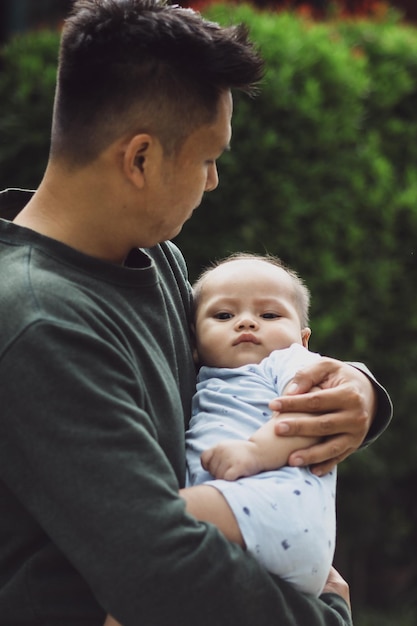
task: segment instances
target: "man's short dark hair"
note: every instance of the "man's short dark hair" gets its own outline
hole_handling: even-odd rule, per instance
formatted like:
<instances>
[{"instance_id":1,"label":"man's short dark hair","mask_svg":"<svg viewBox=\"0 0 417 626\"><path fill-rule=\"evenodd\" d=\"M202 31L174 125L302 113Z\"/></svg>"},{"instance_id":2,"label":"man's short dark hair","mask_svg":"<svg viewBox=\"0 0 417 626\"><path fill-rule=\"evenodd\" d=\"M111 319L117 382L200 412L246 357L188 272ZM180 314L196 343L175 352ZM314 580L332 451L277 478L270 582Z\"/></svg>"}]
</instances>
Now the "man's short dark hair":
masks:
<instances>
[{"instance_id":1,"label":"man's short dark hair","mask_svg":"<svg viewBox=\"0 0 417 626\"><path fill-rule=\"evenodd\" d=\"M51 155L81 165L92 160L105 148L124 134L146 132L157 135L166 152L175 151L182 142L194 129L215 119L219 95L224 90L236 88L251 94L262 76L263 63L253 44L249 41L246 27L242 25L223 27L202 18L200 14L192 10L166 4L164 0L76 0L71 14L65 23L61 39L60 58L52 134Z\"/></svg>"}]
</instances>

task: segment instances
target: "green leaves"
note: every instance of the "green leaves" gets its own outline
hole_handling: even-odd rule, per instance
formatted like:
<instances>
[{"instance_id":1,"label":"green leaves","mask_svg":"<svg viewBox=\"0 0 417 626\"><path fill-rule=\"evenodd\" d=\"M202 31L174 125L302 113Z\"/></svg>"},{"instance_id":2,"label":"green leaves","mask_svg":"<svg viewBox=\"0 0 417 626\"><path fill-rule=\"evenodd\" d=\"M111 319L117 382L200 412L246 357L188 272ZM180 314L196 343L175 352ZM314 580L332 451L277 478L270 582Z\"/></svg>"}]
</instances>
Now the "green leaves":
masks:
<instances>
[{"instance_id":1,"label":"green leaves","mask_svg":"<svg viewBox=\"0 0 417 626\"><path fill-rule=\"evenodd\" d=\"M48 158L53 95L54 95L59 36L57 32L41 31L17 37L10 41L1 51L0 94L1 111L0 120L0 187L19 186L35 187L40 181Z\"/></svg>"},{"instance_id":2,"label":"green leaves","mask_svg":"<svg viewBox=\"0 0 417 626\"><path fill-rule=\"evenodd\" d=\"M193 278L210 259L238 250L276 253L302 274L312 291L312 349L341 359L364 360L392 394L396 418L384 436L368 450L352 457L341 466L339 517L339 563L351 581L355 605L384 601L387 608L396 606L396 597L406 597L406 590L387 586L394 556L396 572L410 568L417 541L417 509L400 486L417 474L416 448L417 428L413 407L417 406L417 223L417 31L394 21L377 23L366 21L316 23L303 20L292 14L259 12L240 5L223 10L213 7L210 14L215 20L220 14L228 21L246 20L267 61L267 72L260 96L253 101L236 94L231 153L219 161L220 187L205 198L202 206L178 237ZM399 518L402 531L395 535L392 529ZM358 572L369 582L362 589Z\"/></svg>"},{"instance_id":3,"label":"green leaves","mask_svg":"<svg viewBox=\"0 0 417 626\"><path fill-rule=\"evenodd\" d=\"M410 580L417 539L417 509L412 495L417 469L415 447L417 424L414 414L417 403L417 55L417 30L390 18L387 22L357 21L314 23L288 13L262 12L242 3L209 7L209 18L227 23L241 21L248 23L254 39L266 58L267 71L260 95L255 100L235 93L232 148L219 162L220 187L208 197L177 239L186 256L192 279L214 258L239 250L277 253L306 279L312 293L312 349L343 359L364 360L393 395L395 413L393 425L369 450L354 455L340 467L339 532L339 561L350 580L356 606L385 603L387 610L400 598L406 601L406 588L388 584L395 561L396 580ZM0 186L37 186L47 160L59 33L37 32L12 40L1 53L0 90ZM385 623L400 624L396 616ZM409 586L415 590L415 573Z\"/></svg>"}]
</instances>

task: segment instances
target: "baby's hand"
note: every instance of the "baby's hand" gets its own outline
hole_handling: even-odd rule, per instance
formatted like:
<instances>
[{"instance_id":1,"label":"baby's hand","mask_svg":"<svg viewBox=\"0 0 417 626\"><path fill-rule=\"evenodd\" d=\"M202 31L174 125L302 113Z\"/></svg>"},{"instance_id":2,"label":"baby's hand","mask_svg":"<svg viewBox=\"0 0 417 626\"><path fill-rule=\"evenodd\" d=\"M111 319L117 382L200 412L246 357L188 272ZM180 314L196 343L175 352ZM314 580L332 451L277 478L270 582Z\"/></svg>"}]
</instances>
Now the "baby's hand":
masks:
<instances>
[{"instance_id":1,"label":"baby's hand","mask_svg":"<svg viewBox=\"0 0 417 626\"><path fill-rule=\"evenodd\" d=\"M258 457L258 447L253 442L246 440L234 440L232 441L224 441L209 449L203 452L201 456L201 461L203 468L211 473L215 478L233 481L240 477L249 476L262 472L261 461Z\"/></svg>"}]
</instances>

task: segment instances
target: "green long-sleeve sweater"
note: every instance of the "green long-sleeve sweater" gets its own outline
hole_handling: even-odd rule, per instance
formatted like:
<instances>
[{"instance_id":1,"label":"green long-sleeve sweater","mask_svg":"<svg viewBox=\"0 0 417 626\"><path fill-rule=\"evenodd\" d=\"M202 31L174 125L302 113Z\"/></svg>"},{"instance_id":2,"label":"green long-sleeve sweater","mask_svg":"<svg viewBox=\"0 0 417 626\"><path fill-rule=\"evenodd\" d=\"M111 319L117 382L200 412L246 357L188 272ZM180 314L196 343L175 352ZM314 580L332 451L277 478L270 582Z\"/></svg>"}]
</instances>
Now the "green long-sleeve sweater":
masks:
<instances>
[{"instance_id":1,"label":"green long-sleeve sweater","mask_svg":"<svg viewBox=\"0 0 417 626\"><path fill-rule=\"evenodd\" d=\"M319 600L302 595L285 583L270 576L256 561L221 536L214 527L199 523L187 515L177 491L184 479L184 427L188 420L195 379L188 333L190 298L183 260L172 244L164 244L144 253L135 250L128 259L129 269L99 261L31 231L2 220L0 234L0 625L99 626L108 611L126 626L238 626L331 626L351 623L347 607L339 597L330 593ZM6 204L19 203L11 193L2 200Z\"/></svg>"}]
</instances>

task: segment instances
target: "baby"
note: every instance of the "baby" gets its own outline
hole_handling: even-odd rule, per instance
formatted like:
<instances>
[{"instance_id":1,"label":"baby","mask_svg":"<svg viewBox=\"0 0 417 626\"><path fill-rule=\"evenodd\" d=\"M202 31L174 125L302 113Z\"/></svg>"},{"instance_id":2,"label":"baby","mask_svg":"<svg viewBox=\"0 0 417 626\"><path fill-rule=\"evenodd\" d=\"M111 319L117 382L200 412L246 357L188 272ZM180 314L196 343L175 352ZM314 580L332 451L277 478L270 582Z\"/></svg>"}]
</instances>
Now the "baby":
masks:
<instances>
[{"instance_id":1,"label":"baby","mask_svg":"<svg viewBox=\"0 0 417 626\"><path fill-rule=\"evenodd\" d=\"M256 556L267 569L292 583L303 591L317 595L322 591L331 567L335 545L335 503L336 471L319 478L308 469L285 466L291 451L313 444L311 439L285 439L277 437L274 432L275 418L268 407L270 401L283 393L298 370L321 357L307 350L311 332L308 326L309 292L301 279L274 257L259 257L252 255L235 255L203 273L195 286L195 336L196 358L200 368L191 421L186 436L188 475L188 486L201 485L222 495L216 498L213 516L209 512L203 519L214 522L229 538L239 543ZM207 491L208 507L214 492ZM192 513L189 493L186 498Z\"/></svg>"},{"instance_id":2,"label":"baby","mask_svg":"<svg viewBox=\"0 0 417 626\"><path fill-rule=\"evenodd\" d=\"M214 523L226 536L251 552L268 570L293 584L304 592L319 596L329 575L335 547L335 501L336 471L319 478L305 468L285 467L290 452L312 445L312 439L296 437L281 439L274 434L274 421L267 404L285 391L296 371L321 357L306 350L311 332L308 327L309 291L296 273L286 268L277 258L240 254L231 257L203 273L194 286L196 362L201 365L189 429L185 435L188 468L187 489L179 490L190 513L201 520ZM199 496L196 505L192 493L206 489L204 509ZM104 626L122 626L109 615Z\"/></svg>"}]
</instances>

